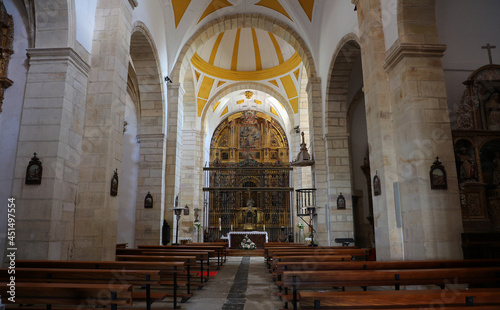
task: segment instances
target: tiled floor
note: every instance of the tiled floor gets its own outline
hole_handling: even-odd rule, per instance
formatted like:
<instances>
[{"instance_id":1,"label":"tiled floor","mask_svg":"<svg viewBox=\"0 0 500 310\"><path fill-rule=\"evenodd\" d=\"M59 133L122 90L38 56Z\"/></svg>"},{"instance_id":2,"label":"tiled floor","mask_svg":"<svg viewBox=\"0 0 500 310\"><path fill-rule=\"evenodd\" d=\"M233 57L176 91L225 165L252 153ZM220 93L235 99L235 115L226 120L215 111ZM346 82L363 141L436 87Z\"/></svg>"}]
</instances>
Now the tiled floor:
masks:
<instances>
[{"instance_id":1,"label":"tiled floor","mask_svg":"<svg viewBox=\"0 0 500 310\"><path fill-rule=\"evenodd\" d=\"M228 257L227 261L214 278L210 279L202 290L195 291L193 295L187 302L180 304L181 310L271 310L283 308L283 304L275 294L278 291L272 280L272 276L266 269L266 265L263 257ZM242 288L246 286L246 290Z\"/></svg>"}]
</instances>

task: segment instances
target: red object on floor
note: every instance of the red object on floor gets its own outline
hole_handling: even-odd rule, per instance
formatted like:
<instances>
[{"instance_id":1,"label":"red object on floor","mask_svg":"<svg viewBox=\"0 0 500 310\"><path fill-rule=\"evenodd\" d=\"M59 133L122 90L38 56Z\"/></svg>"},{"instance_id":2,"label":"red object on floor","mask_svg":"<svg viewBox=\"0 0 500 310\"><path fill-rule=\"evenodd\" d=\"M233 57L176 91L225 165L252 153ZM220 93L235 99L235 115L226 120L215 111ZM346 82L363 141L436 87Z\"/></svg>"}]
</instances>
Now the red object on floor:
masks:
<instances>
[{"instance_id":1,"label":"red object on floor","mask_svg":"<svg viewBox=\"0 0 500 310\"><path fill-rule=\"evenodd\" d=\"M208 276L211 277L215 276L217 273L217 271L209 271L209 272ZM207 276L207 272L205 270L203 273L203 276ZM200 276L200 272L198 272L197 276Z\"/></svg>"}]
</instances>

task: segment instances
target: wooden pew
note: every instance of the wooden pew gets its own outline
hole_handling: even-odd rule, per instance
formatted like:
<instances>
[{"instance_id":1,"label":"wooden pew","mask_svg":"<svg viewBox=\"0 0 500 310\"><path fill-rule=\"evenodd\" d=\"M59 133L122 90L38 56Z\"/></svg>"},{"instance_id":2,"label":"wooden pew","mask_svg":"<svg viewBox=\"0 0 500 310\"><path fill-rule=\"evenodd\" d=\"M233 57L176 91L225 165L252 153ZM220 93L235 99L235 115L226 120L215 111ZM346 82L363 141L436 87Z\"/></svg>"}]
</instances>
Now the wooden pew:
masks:
<instances>
[{"instance_id":1,"label":"wooden pew","mask_svg":"<svg viewBox=\"0 0 500 310\"><path fill-rule=\"evenodd\" d=\"M196 258L200 264L200 269L204 270L205 266L207 269L207 275L210 268L210 256L215 254L214 250L192 249L183 250L175 249L166 250L158 249L140 249L129 249L117 250L116 256L122 257L125 255L143 255L166 256L196 256Z\"/></svg>"},{"instance_id":2,"label":"wooden pew","mask_svg":"<svg viewBox=\"0 0 500 310\"><path fill-rule=\"evenodd\" d=\"M176 256L180 255L185 256L195 256L197 261L199 262L199 269L201 273L200 280L201 284L209 280L210 263L209 259L210 255L210 252L204 251L163 251L143 251L141 255L144 256L154 256L156 257L163 256L161 257ZM203 273L206 269L207 275L206 279L204 279ZM117 255L117 257L125 257L125 255ZM139 254L134 257L140 256ZM194 268L191 269L194 270Z\"/></svg>"},{"instance_id":3,"label":"wooden pew","mask_svg":"<svg viewBox=\"0 0 500 310\"><path fill-rule=\"evenodd\" d=\"M430 269L411 269L389 270L337 270L333 271L329 270L313 271L284 271L282 277L283 285L286 289L285 294L282 298L286 303L291 299L295 310L297 309L298 295L298 288L331 287L359 286L365 289L368 286L392 286L397 290L403 285L436 285L444 288L446 284L470 284L493 285L500 286L500 267L478 267L476 268L452 268ZM292 296L286 296L288 288L292 288Z\"/></svg>"},{"instance_id":4,"label":"wooden pew","mask_svg":"<svg viewBox=\"0 0 500 310\"><path fill-rule=\"evenodd\" d=\"M168 251L179 250L177 251L194 250L210 250L210 258L217 258L217 266L221 266L224 260L227 255L227 245L196 245L186 244L188 245L172 246L148 245L142 245L136 246L140 249Z\"/></svg>"},{"instance_id":5,"label":"wooden pew","mask_svg":"<svg viewBox=\"0 0 500 310\"><path fill-rule=\"evenodd\" d=\"M471 289L449 289L394 291L365 291L337 292L299 292L300 305L300 309L306 310L311 309L363 309L367 310L378 309L407 309L411 307L418 309L422 309L428 307L432 309L443 309L444 306L454 309L487 309L478 307L491 307L489 309L500 309L500 288L475 288Z\"/></svg>"},{"instance_id":6,"label":"wooden pew","mask_svg":"<svg viewBox=\"0 0 500 310\"><path fill-rule=\"evenodd\" d=\"M146 287L146 298L147 310L151 309L152 300L150 293L150 286L156 284L160 284L162 279L162 275L160 270L151 270L97 269L87 269L43 268L18 268L15 269L15 275L16 283L22 282L41 283L77 283L100 284L112 284L117 283L144 286ZM0 281L9 281L8 268L0 268Z\"/></svg>"},{"instance_id":7,"label":"wooden pew","mask_svg":"<svg viewBox=\"0 0 500 310\"><path fill-rule=\"evenodd\" d=\"M46 283L16 282L15 289L15 304L40 304L47 305L46 309L51 309L51 305L72 305L71 309L94 309L97 307L108 306L113 310L120 306L128 306L132 305L132 285L120 284L99 284L77 283ZM0 282L0 294L4 303L9 308L13 305L8 299L8 282Z\"/></svg>"},{"instance_id":8,"label":"wooden pew","mask_svg":"<svg viewBox=\"0 0 500 310\"><path fill-rule=\"evenodd\" d=\"M272 261L279 258L289 256L313 256L311 257L330 255L349 255L353 257L363 257L366 261L370 253L370 249L364 249L344 247L340 247L336 249L322 249L312 250L290 251L283 251L277 250L269 251L267 262L269 268L271 268Z\"/></svg>"},{"instance_id":9,"label":"wooden pew","mask_svg":"<svg viewBox=\"0 0 500 310\"><path fill-rule=\"evenodd\" d=\"M116 260L126 262L124 261L133 262L167 262L171 261L180 262L184 262L186 267L187 284L188 292L186 293L190 294L190 287L192 283L191 278L193 277L191 271L195 269L196 265L196 260L197 260L196 256L177 256L145 255L116 255ZM198 284L198 289L201 289L203 286L203 275L201 275L201 282L199 286Z\"/></svg>"},{"instance_id":10,"label":"wooden pew","mask_svg":"<svg viewBox=\"0 0 500 310\"><path fill-rule=\"evenodd\" d=\"M294 256L279 258L273 264L273 273L281 273L287 270L293 270L297 271L304 270L371 270L394 269L420 269L443 268L459 268L482 267L500 267L500 259L494 259L484 260L480 259L458 260L411 261L341 261L327 261L323 258L330 256L320 256L313 259L307 256L302 257L296 260Z\"/></svg>"},{"instance_id":11,"label":"wooden pew","mask_svg":"<svg viewBox=\"0 0 500 310\"><path fill-rule=\"evenodd\" d=\"M155 262L117 261L69 261L47 260L16 260L16 268L60 268L83 269L104 269L127 270L160 270L162 275L160 285L163 287L172 287L173 293L166 293L151 294L151 299L160 299L166 296L173 297L174 309L177 305L177 298L182 297L184 302L192 294L178 294L178 288L186 285L189 289L189 283L181 280L188 275L184 274L186 270L184 262ZM147 293L134 292L134 299L147 299Z\"/></svg>"}]
</instances>

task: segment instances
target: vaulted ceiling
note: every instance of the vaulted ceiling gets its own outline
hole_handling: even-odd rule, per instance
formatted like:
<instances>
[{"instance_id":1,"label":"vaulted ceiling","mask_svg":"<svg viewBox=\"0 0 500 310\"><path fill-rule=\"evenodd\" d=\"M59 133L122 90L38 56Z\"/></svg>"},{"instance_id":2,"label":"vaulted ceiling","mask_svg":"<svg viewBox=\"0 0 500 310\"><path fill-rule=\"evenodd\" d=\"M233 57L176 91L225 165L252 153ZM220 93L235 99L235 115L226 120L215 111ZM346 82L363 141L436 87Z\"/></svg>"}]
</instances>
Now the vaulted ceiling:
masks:
<instances>
[{"instance_id":1,"label":"vaulted ceiling","mask_svg":"<svg viewBox=\"0 0 500 310\"><path fill-rule=\"evenodd\" d=\"M300 85L303 65L302 60L294 48L276 34L257 28L238 27L217 34L205 41L196 51L190 61L196 96L197 116L201 117L205 108L212 124L218 122L229 115L245 109L260 110L279 119L285 127L290 125L290 113L295 114L299 112L299 103ZM175 21L175 28L179 33L198 28L202 24L224 15L239 13L259 13L290 24L306 25L311 28L314 17L315 0L213 0L209 1L171 0L171 7ZM207 106L213 96L229 86L247 82L258 83L270 91L251 89L243 89L231 93L217 101L209 110ZM251 91L250 97L247 91Z\"/></svg>"}]
</instances>

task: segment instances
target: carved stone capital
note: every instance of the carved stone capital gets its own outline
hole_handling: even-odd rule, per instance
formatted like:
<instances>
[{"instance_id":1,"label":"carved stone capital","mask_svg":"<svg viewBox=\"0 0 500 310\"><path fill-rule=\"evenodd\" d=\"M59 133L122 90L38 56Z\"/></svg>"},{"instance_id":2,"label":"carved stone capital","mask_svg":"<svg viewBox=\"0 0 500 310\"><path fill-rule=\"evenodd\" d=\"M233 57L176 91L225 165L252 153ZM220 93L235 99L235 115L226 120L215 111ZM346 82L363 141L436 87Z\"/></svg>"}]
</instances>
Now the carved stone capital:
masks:
<instances>
[{"instance_id":1,"label":"carved stone capital","mask_svg":"<svg viewBox=\"0 0 500 310\"><path fill-rule=\"evenodd\" d=\"M82 72L87 77L90 70L90 66L74 49L67 47L63 48L31 48L27 49L27 55L29 59L30 64L39 63L69 62L76 68Z\"/></svg>"},{"instance_id":2,"label":"carved stone capital","mask_svg":"<svg viewBox=\"0 0 500 310\"><path fill-rule=\"evenodd\" d=\"M392 70L400 61L406 57L442 57L447 46L444 44L426 44L404 43L400 43L398 40L389 50L386 54L386 58L384 64L384 69L388 72Z\"/></svg>"}]
</instances>

